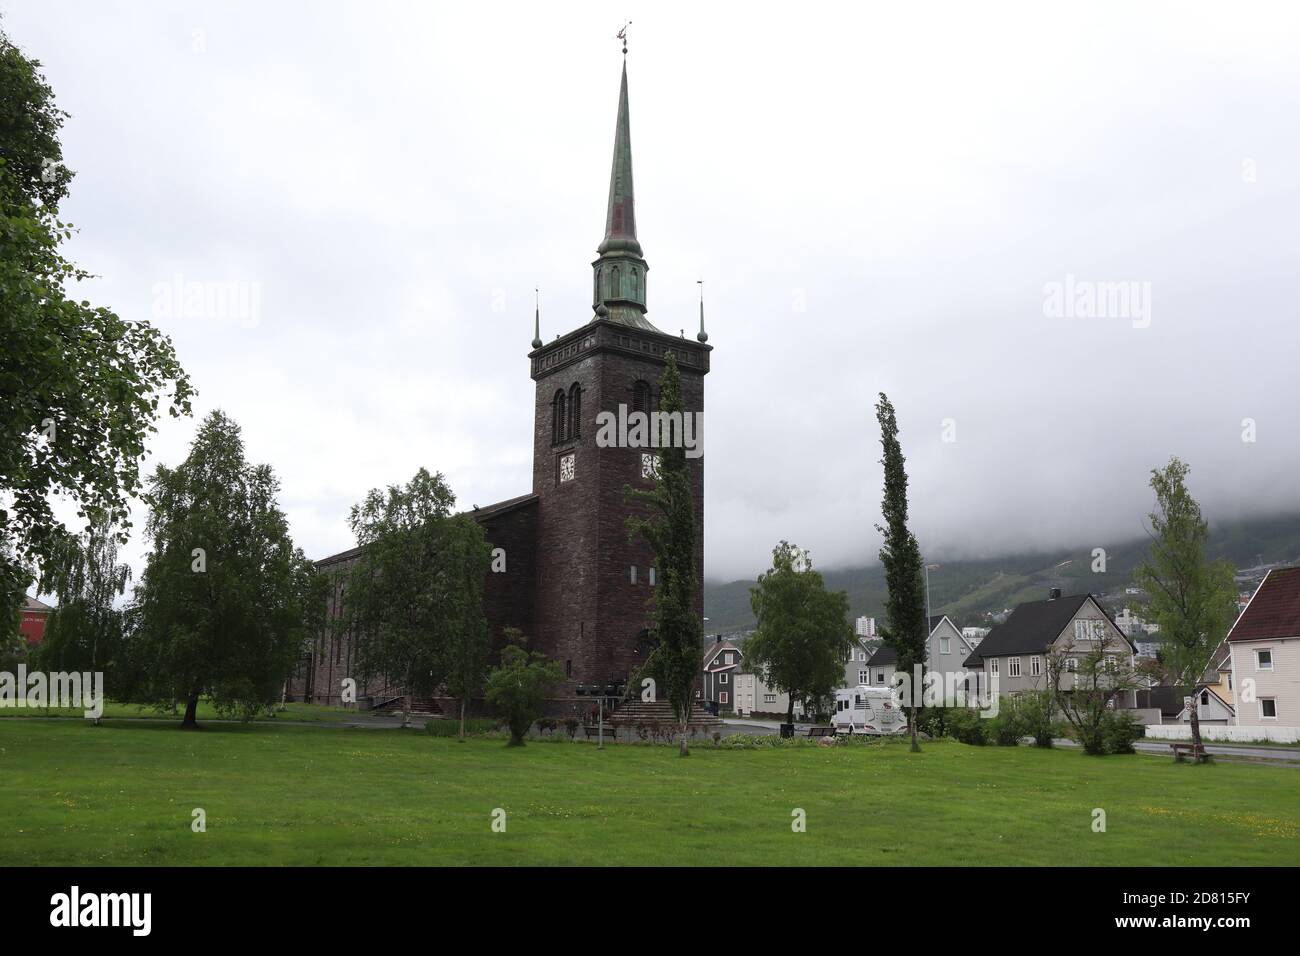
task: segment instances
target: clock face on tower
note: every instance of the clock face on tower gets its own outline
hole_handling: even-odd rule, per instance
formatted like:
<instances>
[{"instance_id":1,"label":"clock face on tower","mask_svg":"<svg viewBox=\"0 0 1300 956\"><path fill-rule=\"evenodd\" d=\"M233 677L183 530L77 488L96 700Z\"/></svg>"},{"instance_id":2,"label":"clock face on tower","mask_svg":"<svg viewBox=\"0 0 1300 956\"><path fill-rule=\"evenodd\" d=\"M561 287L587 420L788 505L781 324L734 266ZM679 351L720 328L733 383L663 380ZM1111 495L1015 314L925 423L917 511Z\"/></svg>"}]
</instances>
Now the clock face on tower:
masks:
<instances>
[{"instance_id":1,"label":"clock face on tower","mask_svg":"<svg viewBox=\"0 0 1300 956\"><path fill-rule=\"evenodd\" d=\"M641 477L652 479L657 478L659 468L661 465L661 457L658 455L643 453L641 456Z\"/></svg>"},{"instance_id":2,"label":"clock face on tower","mask_svg":"<svg viewBox=\"0 0 1300 956\"><path fill-rule=\"evenodd\" d=\"M561 457L559 461L559 480L563 483L574 479L575 475L575 467L576 457L574 453L570 453Z\"/></svg>"}]
</instances>

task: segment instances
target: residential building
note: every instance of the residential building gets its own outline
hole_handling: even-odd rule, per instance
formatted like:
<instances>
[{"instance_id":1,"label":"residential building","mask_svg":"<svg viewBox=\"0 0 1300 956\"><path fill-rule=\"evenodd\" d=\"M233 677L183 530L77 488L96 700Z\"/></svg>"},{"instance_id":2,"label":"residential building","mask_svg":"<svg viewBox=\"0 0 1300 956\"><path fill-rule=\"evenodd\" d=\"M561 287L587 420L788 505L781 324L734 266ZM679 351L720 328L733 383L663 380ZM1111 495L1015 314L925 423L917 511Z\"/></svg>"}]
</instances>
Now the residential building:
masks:
<instances>
[{"instance_id":1,"label":"residential building","mask_svg":"<svg viewBox=\"0 0 1300 956\"><path fill-rule=\"evenodd\" d=\"M720 638L705 650L703 664L703 680L698 695L702 703L713 712L728 711L734 709L736 677L741 672L743 655L739 647L731 641Z\"/></svg>"},{"instance_id":2,"label":"residential building","mask_svg":"<svg viewBox=\"0 0 1300 956\"><path fill-rule=\"evenodd\" d=\"M858 638L854 643L845 666L845 672L842 686L849 687L871 682L869 668L869 661L877 649L882 646L880 640L870 640Z\"/></svg>"},{"instance_id":3,"label":"residential building","mask_svg":"<svg viewBox=\"0 0 1300 956\"><path fill-rule=\"evenodd\" d=\"M860 638L873 639L876 635L876 623L874 617L860 616L855 620L855 634Z\"/></svg>"},{"instance_id":4,"label":"residential building","mask_svg":"<svg viewBox=\"0 0 1300 956\"><path fill-rule=\"evenodd\" d=\"M742 717L749 717L755 714L766 715L779 715L783 718L789 713L789 695L767 685L756 674L743 672L735 674L734 707L736 714Z\"/></svg>"},{"instance_id":5,"label":"residential building","mask_svg":"<svg viewBox=\"0 0 1300 956\"><path fill-rule=\"evenodd\" d=\"M1218 647L1198 687L1198 718L1203 723L1236 724L1234 685L1231 650L1225 639Z\"/></svg>"},{"instance_id":6,"label":"residential building","mask_svg":"<svg viewBox=\"0 0 1300 956\"><path fill-rule=\"evenodd\" d=\"M1014 609L1005 622L994 628L964 662L966 667L981 672L980 689L993 686L994 675L999 695L1011 695L1027 691L1046 689L1050 654L1065 655L1061 689L1069 690L1073 683L1068 673L1078 666L1079 658L1094 652L1100 642L1104 648L1114 648L1117 667L1123 661L1131 670L1136 648L1091 595L1061 596L1059 589L1052 589L1048 599L1021 604ZM1134 691L1127 690L1118 695L1117 706L1134 707Z\"/></svg>"},{"instance_id":7,"label":"residential building","mask_svg":"<svg viewBox=\"0 0 1300 956\"><path fill-rule=\"evenodd\" d=\"M1235 694L1236 725L1241 726L1300 726L1300 570L1300 566L1270 569L1226 637L1230 655L1232 688Z\"/></svg>"},{"instance_id":8,"label":"residential building","mask_svg":"<svg viewBox=\"0 0 1300 956\"><path fill-rule=\"evenodd\" d=\"M928 670L948 674L954 674L967 670L963 662L976 648L946 615L936 615L929 618L929 634L925 666ZM881 643L870 656L867 667L869 678L866 682L876 686L888 686L892 684L897 664L897 654L895 649ZM978 689L971 686L971 693Z\"/></svg>"}]
</instances>

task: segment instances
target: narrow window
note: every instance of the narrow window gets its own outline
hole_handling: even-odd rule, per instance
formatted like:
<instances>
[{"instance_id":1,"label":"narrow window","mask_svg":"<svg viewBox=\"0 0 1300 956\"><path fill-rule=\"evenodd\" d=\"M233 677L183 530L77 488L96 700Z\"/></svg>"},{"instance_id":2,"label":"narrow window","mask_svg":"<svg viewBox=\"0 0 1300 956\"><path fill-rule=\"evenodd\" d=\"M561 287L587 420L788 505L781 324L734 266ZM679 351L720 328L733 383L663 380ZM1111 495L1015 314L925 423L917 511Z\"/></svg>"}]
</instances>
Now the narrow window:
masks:
<instances>
[{"instance_id":1,"label":"narrow window","mask_svg":"<svg viewBox=\"0 0 1300 956\"><path fill-rule=\"evenodd\" d=\"M647 413L651 410L651 392L649 384L644 381L639 380L633 384L633 406L632 410Z\"/></svg>"},{"instance_id":2,"label":"narrow window","mask_svg":"<svg viewBox=\"0 0 1300 956\"><path fill-rule=\"evenodd\" d=\"M655 567L649 567L649 585L652 587L656 586L657 580L657 575Z\"/></svg>"},{"instance_id":3,"label":"narrow window","mask_svg":"<svg viewBox=\"0 0 1300 956\"><path fill-rule=\"evenodd\" d=\"M1276 699L1272 698L1260 698L1260 709L1261 717L1267 719L1277 719Z\"/></svg>"},{"instance_id":4,"label":"narrow window","mask_svg":"<svg viewBox=\"0 0 1300 956\"><path fill-rule=\"evenodd\" d=\"M552 437L553 445L562 442L566 439L566 399L564 391L560 390L555 393L552 404Z\"/></svg>"},{"instance_id":5,"label":"narrow window","mask_svg":"<svg viewBox=\"0 0 1300 956\"><path fill-rule=\"evenodd\" d=\"M630 583L634 585L637 584L637 567L633 564L630 568Z\"/></svg>"},{"instance_id":6,"label":"narrow window","mask_svg":"<svg viewBox=\"0 0 1300 956\"><path fill-rule=\"evenodd\" d=\"M577 439L581 436L580 428L581 418L581 398L582 390L578 384L574 383L570 389L568 399L568 409L569 413L568 426L568 437Z\"/></svg>"}]
</instances>

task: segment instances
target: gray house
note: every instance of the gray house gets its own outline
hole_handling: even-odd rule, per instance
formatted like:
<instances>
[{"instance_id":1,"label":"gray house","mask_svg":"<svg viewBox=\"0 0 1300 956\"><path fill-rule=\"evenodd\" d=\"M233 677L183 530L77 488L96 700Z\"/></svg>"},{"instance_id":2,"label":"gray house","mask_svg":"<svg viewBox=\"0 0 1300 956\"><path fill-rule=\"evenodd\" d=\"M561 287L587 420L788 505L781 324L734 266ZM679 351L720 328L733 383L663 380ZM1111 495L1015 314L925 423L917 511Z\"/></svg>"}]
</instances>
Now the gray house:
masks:
<instances>
[{"instance_id":1,"label":"gray house","mask_svg":"<svg viewBox=\"0 0 1300 956\"><path fill-rule=\"evenodd\" d=\"M926 669L941 673L956 673L965 669L965 660L974 651L976 644L965 637L947 615L934 615L929 618L929 634L926 658ZM895 649L879 642L867 660L868 681L846 680L846 686L855 686L859 683L867 683L877 686L890 686L896 669L897 654Z\"/></svg>"},{"instance_id":2,"label":"gray house","mask_svg":"<svg viewBox=\"0 0 1300 956\"><path fill-rule=\"evenodd\" d=\"M863 684L870 684L869 662L872 656L881 646L881 640L858 637L854 642L848 659L845 664L843 687L853 687Z\"/></svg>"},{"instance_id":3,"label":"gray house","mask_svg":"<svg viewBox=\"0 0 1300 956\"><path fill-rule=\"evenodd\" d=\"M993 628L964 662L966 668L977 673L979 684L971 689L984 693L993 685L1001 696L1047 688L1048 657L1052 654L1065 654L1061 689L1070 690L1073 679L1069 672L1078 666L1079 659L1103 646L1108 657L1112 648L1117 666L1121 663L1131 670L1136 649L1133 644L1091 595L1060 596L1059 589L1052 589L1049 598L1017 605L1005 622ZM1134 690L1122 692L1116 706L1135 707Z\"/></svg>"},{"instance_id":4,"label":"gray house","mask_svg":"<svg viewBox=\"0 0 1300 956\"><path fill-rule=\"evenodd\" d=\"M736 676L742 671L742 654L738 646L730 641L719 638L715 643L707 647L703 656L703 678L698 697L712 712L728 711L734 708Z\"/></svg>"}]
</instances>

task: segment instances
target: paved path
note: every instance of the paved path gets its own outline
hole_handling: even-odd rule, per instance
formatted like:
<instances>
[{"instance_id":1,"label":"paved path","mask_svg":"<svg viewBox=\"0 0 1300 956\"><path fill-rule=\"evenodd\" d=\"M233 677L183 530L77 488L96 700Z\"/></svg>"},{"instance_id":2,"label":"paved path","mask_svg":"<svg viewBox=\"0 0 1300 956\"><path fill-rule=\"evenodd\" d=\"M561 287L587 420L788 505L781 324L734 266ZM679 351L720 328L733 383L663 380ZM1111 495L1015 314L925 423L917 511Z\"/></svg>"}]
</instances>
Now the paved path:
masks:
<instances>
[{"instance_id":1,"label":"paved path","mask_svg":"<svg viewBox=\"0 0 1300 956\"><path fill-rule=\"evenodd\" d=\"M1252 746L1247 744L1205 743L1205 751L1211 755L1231 758L1268 760L1272 762L1300 764L1300 749ZM1133 745L1139 752L1172 758L1172 752L1167 741L1155 741L1137 740ZM1057 739L1054 744L1065 747L1079 747L1075 741L1067 739Z\"/></svg>"},{"instance_id":2,"label":"paved path","mask_svg":"<svg viewBox=\"0 0 1300 956\"><path fill-rule=\"evenodd\" d=\"M1300 767L1300 747L1260 747L1247 744L1207 743L1204 748L1211 755L1240 760L1257 760ZM256 720L255 724L280 724L310 727L339 727L369 729L400 729L401 715L359 715L355 718L346 718L334 720L300 721L281 718ZM757 736L769 736L778 734L781 721L737 718L727 718L719 729L723 735L742 733ZM1139 740L1133 745L1138 752L1173 758L1167 742ZM179 723L174 717L105 717L104 720ZM3 719L9 720L85 720L82 718L14 714ZM1072 748L1079 746L1074 740L1062 738L1055 741L1056 746ZM237 722L221 720L200 721L201 725L218 725ZM415 729L423 729L423 719L412 721ZM807 725L796 724L796 733L801 736Z\"/></svg>"}]
</instances>

